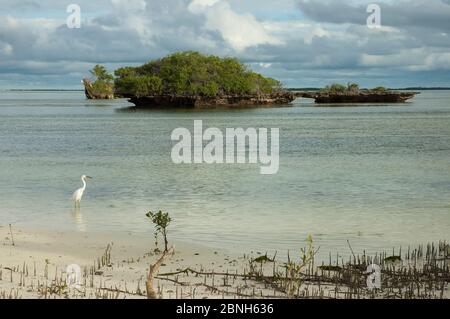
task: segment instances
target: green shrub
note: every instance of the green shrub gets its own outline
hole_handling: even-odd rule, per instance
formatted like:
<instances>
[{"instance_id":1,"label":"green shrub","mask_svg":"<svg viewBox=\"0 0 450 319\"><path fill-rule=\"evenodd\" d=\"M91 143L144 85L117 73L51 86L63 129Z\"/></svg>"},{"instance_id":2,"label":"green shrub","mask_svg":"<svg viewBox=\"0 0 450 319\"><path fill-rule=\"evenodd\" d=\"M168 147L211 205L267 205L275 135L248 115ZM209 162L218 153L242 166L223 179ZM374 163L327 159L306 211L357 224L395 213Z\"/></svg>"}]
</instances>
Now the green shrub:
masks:
<instances>
[{"instance_id":1,"label":"green shrub","mask_svg":"<svg viewBox=\"0 0 450 319\"><path fill-rule=\"evenodd\" d=\"M347 87L347 91L351 93L359 93L360 91L359 85L355 83L348 83Z\"/></svg>"},{"instance_id":2,"label":"green shrub","mask_svg":"<svg viewBox=\"0 0 450 319\"><path fill-rule=\"evenodd\" d=\"M115 73L116 77L115 84L118 92L142 96L147 94L156 93L191 96L198 95L212 97L218 95L267 94L282 89L281 83L273 79L265 77L250 70L236 59L232 58L220 58L216 56L203 55L197 52L188 51L173 54L158 60L151 61L139 67L129 67L118 69Z\"/></svg>"},{"instance_id":3,"label":"green shrub","mask_svg":"<svg viewBox=\"0 0 450 319\"><path fill-rule=\"evenodd\" d=\"M100 65L96 65L92 70L90 70L91 75L96 79L91 82L92 86L92 93L103 98L111 96L114 96L114 92L113 77L110 73L108 73L105 67Z\"/></svg>"},{"instance_id":4,"label":"green shrub","mask_svg":"<svg viewBox=\"0 0 450 319\"><path fill-rule=\"evenodd\" d=\"M96 81L92 83L92 87L95 94L102 95L112 95L114 94L114 90L112 84L104 81L105 80L96 80Z\"/></svg>"},{"instance_id":5,"label":"green shrub","mask_svg":"<svg viewBox=\"0 0 450 319\"><path fill-rule=\"evenodd\" d=\"M339 84L332 84L329 88L330 91L334 93L342 93L346 92L347 88L343 85Z\"/></svg>"},{"instance_id":6,"label":"green shrub","mask_svg":"<svg viewBox=\"0 0 450 319\"><path fill-rule=\"evenodd\" d=\"M331 94L358 94L360 93L360 89L358 84L354 83L348 83L346 86L341 84L335 83L325 87L324 89L320 90L320 93Z\"/></svg>"},{"instance_id":7,"label":"green shrub","mask_svg":"<svg viewBox=\"0 0 450 319\"><path fill-rule=\"evenodd\" d=\"M124 67L118 69L114 72L115 76L120 79L136 75L135 68L131 67Z\"/></svg>"},{"instance_id":8,"label":"green shrub","mask_svg":"<svg viewBox=\"0 0 450 319\"><path fill-rule=\"evenodd\" d=\"M109 73L107 71L105 67L101 65L96 65L90 72L96 79L96 80L105 82L106 83L111 84L113 80L113 76Z\"/></svg>"},{"instance_id":9,"label":"green shrub","mask_svg":"<svg viewBox=\"0 0 450 319\"><path fill-rule=\"evenodd\" d=\"M161 93L162 83L161 79L159 77L150 75L144 76L128 76L123 78L119 78L115 80L115 84L117 93L127 95L135 95L139 97L157 94Z\"/></svg>"},{"instance_id":10,"label":"green shrub","mask_svg":"<svg viewBox=\"0 0 450 319\"><path fill-rule=\"evenodd\" d=\"M349 83L345 86L340 84L334 84L326 86L324 89L320 90L320 93L329 94L359 94L361 91L359 85L355 83ZM382 86L380 86L370 90L366 90L363 92L372 92L379 93L388 92L388 89Z\"/></svg>"},{"instance_id":11,"label":"green shrub","mask_svg":"<svg viewBox=\"0 0 450 319\"><path fill-rule=\"evenodd\" d=\"M387 90L388 89L382 86L378 86L378 87L373 88L372 91L379 92L386 92Z\"/></svg>"}]
</instances>

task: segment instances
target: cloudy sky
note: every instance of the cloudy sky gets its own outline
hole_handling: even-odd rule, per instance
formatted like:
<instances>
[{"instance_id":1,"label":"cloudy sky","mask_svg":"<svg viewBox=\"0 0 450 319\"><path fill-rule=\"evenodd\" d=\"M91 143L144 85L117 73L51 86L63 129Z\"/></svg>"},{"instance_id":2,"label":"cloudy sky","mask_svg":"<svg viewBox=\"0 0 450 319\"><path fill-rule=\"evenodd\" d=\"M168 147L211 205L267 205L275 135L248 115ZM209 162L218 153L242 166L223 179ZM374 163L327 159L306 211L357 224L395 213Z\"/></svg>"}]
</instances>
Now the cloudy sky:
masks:
<instances>
[{"instance_id":1,"label":"cloudy sky","mask_svg":"<svg viewBox=\"0 0 450 319\"><path fill-rule=\"evenodd\" d=\"M393 87L418 86L450 86L450 0L371 0L157 0L0 0L0 88L81 88L80 81L96 63L103 63L111 70L124 65L137 65L175 51L192 50L223 56L236 56L257 71L280 80L287 86L294 87L322 86L334 82L356 81L365 86L383 85ZM66 26L67 5L77 3L81 9L81 29L71 29ZM381 28L372 29L367 26L367 6L375 2L381 7Z\"/></svg>"}]
</instances>

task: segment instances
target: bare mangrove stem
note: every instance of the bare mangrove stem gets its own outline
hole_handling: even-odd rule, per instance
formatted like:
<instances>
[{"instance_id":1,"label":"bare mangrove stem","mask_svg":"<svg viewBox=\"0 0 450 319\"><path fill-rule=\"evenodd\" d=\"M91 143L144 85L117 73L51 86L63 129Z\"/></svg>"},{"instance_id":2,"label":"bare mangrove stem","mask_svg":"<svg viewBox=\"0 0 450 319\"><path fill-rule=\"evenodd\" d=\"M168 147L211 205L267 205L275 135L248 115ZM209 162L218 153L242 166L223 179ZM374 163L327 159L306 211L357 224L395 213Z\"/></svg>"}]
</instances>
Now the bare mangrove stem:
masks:
<instances>
[{"instance_id":1,"label":"bare mangrove stem","mask_svg":"<svg viewBox=\"0 0 450 319\"><path fill-rule=\"evenodd\" d=\"M153 281L161 266L167 258L169 258L174 252L174 248L172 247L167 251L163 253L163 254L156 263L150 266L149 272L146 283L147 297L149 299L157 299L157 294L153 287Z\"/></svg>"},{"instance_id":2,"label":"bare mangrove stem","mask_svg":"<svg viewBox=\"0 0 450 319\"><path fill-rule=\"evenodd\" d=\"M9 225L11 238L12 246L15 246L13 234L12 230L12 226L10 223Z\"/></svg>"}]
</instances>

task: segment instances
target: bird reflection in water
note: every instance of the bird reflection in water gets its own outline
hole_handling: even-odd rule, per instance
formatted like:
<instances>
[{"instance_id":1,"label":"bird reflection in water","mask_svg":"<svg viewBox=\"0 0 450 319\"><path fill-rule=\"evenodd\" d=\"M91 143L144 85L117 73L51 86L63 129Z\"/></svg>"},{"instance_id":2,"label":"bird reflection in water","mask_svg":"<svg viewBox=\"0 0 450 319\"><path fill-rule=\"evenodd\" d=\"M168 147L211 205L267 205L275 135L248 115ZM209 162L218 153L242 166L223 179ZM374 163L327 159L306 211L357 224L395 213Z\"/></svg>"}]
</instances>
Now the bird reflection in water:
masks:
<instances>
[{"instance_id":1,"label":"bird reflection in water","mask_svg":"<svg viewBox=\"0 0 450 319\"><path fill-rule=\"evenodd\" d=\"M86 232L87 230L87 225L85 220L79 208L75 208L71 213L72 217L75 222L77 229L80 232Z\"/></svg>"}]
</instances>

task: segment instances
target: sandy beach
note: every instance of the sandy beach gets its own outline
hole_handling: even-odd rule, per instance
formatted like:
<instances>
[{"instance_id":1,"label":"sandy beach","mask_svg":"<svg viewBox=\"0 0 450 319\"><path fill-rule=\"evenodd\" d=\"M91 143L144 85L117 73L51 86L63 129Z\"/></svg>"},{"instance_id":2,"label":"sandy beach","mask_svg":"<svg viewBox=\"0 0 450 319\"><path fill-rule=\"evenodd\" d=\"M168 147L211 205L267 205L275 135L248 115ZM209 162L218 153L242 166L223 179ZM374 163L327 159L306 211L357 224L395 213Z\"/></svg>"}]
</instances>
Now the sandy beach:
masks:
<instances>
[{"instance_id":1,"label":"sandy beach","mask_svg":"<svg viewBox=\"0 0 450 319\"><path fill-rule=\"evenodd\" d=\"M79 299L142 299L147 298L145 283L149 269L163 254L155 250L155 242L151 234L146 236L129 233L89 233L33 230L6 225L0 225L0 298L29 299L58 299L62 298ZM278 270L285 264L263 255L259 252L252 252L239 256L226 251L180 242L171 243L176 250L162 265L154 280L153 287L159 298L170 299L222 299L245 298L288 298L290 286L283 286L284 273ZM383 295L377 295L364 288L365 276L363 272L355 294L355 287L345 285L345 264L341 266L332 266L340 269L338 276L334 275L332 267L321 269L315 265L307 266L302 271L302 284L297 287L295 293L304 298L371 298L378 297L403 298L402 292L399 294L390 288L383 290ZM435 283L435 290L418 290L416 297L449 297L448 280L443 278L442 285ZM67 273L69 265L79 265L81 276L75 285L71 284ZM411 253L415 262L420 259L429 259L433 252L425 252L420 249ZM432 275L433 271L429 269L422 273L419 268L410 273L410 269L406 272L413 278ZM384 264L385 276L392 276L392 266ZM407 297L409 283L405 281L403 288ZM255 262L255 258L267 261ZM344 276L339 275L343 270ZM440 258L437 252L436 259Z\"/></svg>"},{"instance_id":2,"label":"sandy beach","mask_svg":"<svg viewBox=\"0 0 450 319\"><path fill-rule=\"evenodd\" d=\"M12 226L12 237L9 225L0 225L0 298L126 298L146 298L145 284L149 268L161 256L161 252L155 252L155 242L151 233L147 236L125 233L90 233L32 230ZM155 279L154 288L160 298L178 299L227 298L246 297L244 289L260 296L275 295L266 286L257 284L247 285L242 280L231 275L248 271L248 261L256 256L248 255L237 256L225 251L216 250L198 245L175 242L171 244L176 252L160 267L159 274L178 272L190 268L200 274L184 273ZM74 264L81 267L82 277L79 287L67 286L67 267ZM206 275L210 272L229 274L224 276Z\"/></svg>"}]
</instances>

